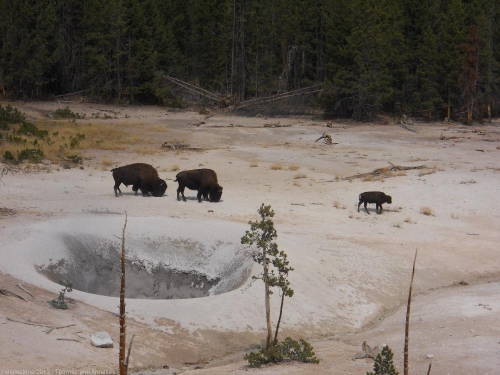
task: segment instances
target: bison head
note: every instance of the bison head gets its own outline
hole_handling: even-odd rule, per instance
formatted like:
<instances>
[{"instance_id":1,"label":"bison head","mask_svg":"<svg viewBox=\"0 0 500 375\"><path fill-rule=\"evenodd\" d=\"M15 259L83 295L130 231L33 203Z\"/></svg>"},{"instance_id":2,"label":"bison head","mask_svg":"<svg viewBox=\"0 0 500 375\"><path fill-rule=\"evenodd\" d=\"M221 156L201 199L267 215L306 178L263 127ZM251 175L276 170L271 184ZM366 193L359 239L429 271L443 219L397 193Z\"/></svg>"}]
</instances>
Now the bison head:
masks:
<instances>
[{"instance_id":1,"label":"bison head","mask_svg":"<svg viewBox=\"0 0 500 375\"><path fill-rule=\"evenodd\" d=\"M167 185L165 181L161 179L159 179L154 183L153 184L152 195L155 197L162 197L164 194L167 188Z\"/></svg>"},{"instance_id":2,"label":"bison head","mask_svg":"<svg viewBox=\"0 0 500 375\"><path fill-rule=\"evenodd\" d=\"M392 204L392 197L390 196L386 196L386 202L390 204Z\"/></svg>"},{"instance_id":3,"label":"bison head","mask_svg":"<svg viewBox=\"0 0 500 375\"><path fill-rule=\"evenodd\" d=\"M209 197L211 202L219 202L221 198L222 194L222 190L223 190L222 186L218 185L216 186L215 186L211 189L210 190Z\"/></svg>"}]
</instances>

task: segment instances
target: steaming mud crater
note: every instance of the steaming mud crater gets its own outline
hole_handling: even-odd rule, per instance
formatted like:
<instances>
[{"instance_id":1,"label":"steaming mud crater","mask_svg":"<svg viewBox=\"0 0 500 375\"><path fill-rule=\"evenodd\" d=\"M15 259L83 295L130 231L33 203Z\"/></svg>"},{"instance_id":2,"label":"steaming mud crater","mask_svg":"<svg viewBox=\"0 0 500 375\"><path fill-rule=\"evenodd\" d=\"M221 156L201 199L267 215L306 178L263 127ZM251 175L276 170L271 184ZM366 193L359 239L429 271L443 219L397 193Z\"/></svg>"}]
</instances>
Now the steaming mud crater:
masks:
<instances>
[{"instance_id":1,"label":"steaming mud crater","mask_svg":"<svg viewBox=\"0 0 500 375\"><path fill-rule=\"evenodd\" d=\"M140 299L183 299L213 296L234 290L243 284L251 272L253 261L247 249L241 246L239 236L243 231L236 224L225 222L207 222L195 220L164 218L129 218L125 236L126 260L126 297ZM50 280L57 288L58 279L64 279L73 283L73 288L83 292L104 296L119 297L120 283L121 234L125 217L95 215L33 224L28 227L28 235L20 239L12 250L18 253L17 267L23 278L31 282L42 277L44 283ZM37 248L37 252L31 251L33 247Z\"/></svg>"}]
</instances>

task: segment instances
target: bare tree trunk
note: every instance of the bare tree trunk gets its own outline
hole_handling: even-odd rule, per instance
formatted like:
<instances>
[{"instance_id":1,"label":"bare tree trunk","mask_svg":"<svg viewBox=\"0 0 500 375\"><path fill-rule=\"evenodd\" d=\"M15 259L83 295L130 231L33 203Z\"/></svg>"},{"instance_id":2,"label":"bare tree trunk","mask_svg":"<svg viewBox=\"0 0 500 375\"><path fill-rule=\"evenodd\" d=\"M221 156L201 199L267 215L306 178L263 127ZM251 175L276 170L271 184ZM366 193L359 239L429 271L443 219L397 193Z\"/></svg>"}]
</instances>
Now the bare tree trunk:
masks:
<instances>
[{"instance_id":1,"label":"bare tree trunk","mask_svg":"<svg viewBox=\"0 0 500 375\"><path fill-rule=\"evenodd\" d=\"M125 231L127 223L127 214L125 211L125 222L122 233L122 241L121 264L121 274L120 297L120 336L119 359L119 367L120 375L127 375L127 370L126 353L126 336L125 313Z\"/></svg>"},{"instance_id":2,"label":"bare tree trunk","mask_svg":"<svg viewBox=\"0 0 500 375\"><path fill-rule=\"evenodd\" d=\"M487 107L488 116L488 120L491 124L491 107L489 103Z\"/></svg>"},{"instance_id":3,"label":"bare tree trunk","mask_svg":"<svg viewBox=\"0 0 500 375\"><path fill-rule=\"evenodd\" d=\"M285 293L282 293L281 303L279 316L275 332L274 339L274 344L275 346L278 342L278 333L280 324L282 317L283 308L284 304Z\"/></svg>"},{"instance_id":4,"label":"bare tree trunk","mask_svg":"<svg viewBox=\"0 0 500 375\"><path fill-rule=\"evenodd\" d=\"M447 116L450 121L451 119L451 107L450 98L448 94L447 114Z\"/></svg>"},{"instance_id":5,"label":"bare tree trunk","mask_svg":"<svg viewBox=\"0 0 500 375\"><path fill-rule=\"evenodd\" d=\"M236 41L235 25L236 21L236 0L233 0L233 20L232 41L231 62L230 89L231 99L234 100L233 94L234 72L235 49Z\"/></svg>"},{"instance_id":6,"label":"bare tree trunk","mask_svg":"<svg viewBox=\"0 0 500 375\"><path fill-rule=\"evenodd\" d=\"M410 326L409 328L410 318L411 299L412 293L412 286L414 277L417 254L418 248L415 252L415 255L414 259L411 279L408 298L407 306L406 321L405 332L404 355L404 375L408 375L408 364L409 360L408 356L409 348L409 334Z\"/></svg>"},{"instance_id":7,"label":"bare tree trunk","mask_svg":"<svg viewBox=\"0 0 500 375\"><path fill-rule=\"evenodd\" d=\"M270 312L270 290L268 276L267 252L267 251L263 248L263 261L264 275L263 275L265 287L265 302L266 318L267 330L266 349L269 350L271 343L272 332Z\"/></svg>"}]
</instances>

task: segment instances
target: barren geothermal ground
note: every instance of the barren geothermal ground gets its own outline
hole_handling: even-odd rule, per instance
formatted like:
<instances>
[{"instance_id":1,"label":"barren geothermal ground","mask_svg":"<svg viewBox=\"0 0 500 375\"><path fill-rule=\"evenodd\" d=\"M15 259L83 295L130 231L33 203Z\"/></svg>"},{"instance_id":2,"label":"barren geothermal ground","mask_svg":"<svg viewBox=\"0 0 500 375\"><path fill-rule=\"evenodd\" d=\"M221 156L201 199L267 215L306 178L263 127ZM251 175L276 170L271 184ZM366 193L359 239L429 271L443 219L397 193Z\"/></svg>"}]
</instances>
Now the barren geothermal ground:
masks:
<instances>
[{"instance_id":1,"label":"barren geothermal ground","mask_svg":"<svg viewBox=\"0 0 500 375\"><path fill-rule=\"evenodd\" d=\"M126 211L128 216L125 240L127 256L127 341L134 335L129 371L134 373L237 374L364 374L373 369L373 359L351 359L365 340L371 346L390 345L396 366L402 374L405 313L413 259L418 248L410 330L410 374L426 374L430 362L433 374L500 374L500 212L497 206L500 189L500 121L467 127L457 123L413 123L414 133L391 121L363 124L341 121L328 122L309 118L238 117L216 112L210 118L195 111L170 112L160 107L121 107L96 104L9 103L26 114L29 120L52 133L61 121L46 117L49 112L66 107L87 117L66 125L93 140L98 147L73 150L84 159L80 166L55 159L35 165L4 165L0 186L0 288L21 295L28 301L0 293L0 374L19 369L40 375L79 374L83 371L104 370L117 373L119 337L118 302L118 256ZM279 249L286 252L294 270L289 276L295 296L286 299L280 337L305 338L312 343L320 364L285 363L251 370L242 356L265 342L264 292L262 281L250 282L261 271L251 258L252 250L239 243L262 202L274 208ZM135 196L130 188L122 187L123 197L114 197L111 168L136 162L151 163L169 186L162 198ZM202 167L215 170L224 189L220 203L196 202L196 192L186 189L187 202L176 201L177 171ZM393 204L385 204L383 214L377 215L373 204L357 212L358 194L376 189L392 196ZM70 278L76 290L66 294L69 310L52 309L48 304L62 289L57 279ZM100 349L91 346L88 336L104 329L115 341L114 348ZM274 326L279 310L279 295L275 293L271 302ZM334 146L316 141L324 131L332 135ZM0 142L2 156L7 145ZM15 284L31 292L32 297Z\"/></svg>"}]
</instances>

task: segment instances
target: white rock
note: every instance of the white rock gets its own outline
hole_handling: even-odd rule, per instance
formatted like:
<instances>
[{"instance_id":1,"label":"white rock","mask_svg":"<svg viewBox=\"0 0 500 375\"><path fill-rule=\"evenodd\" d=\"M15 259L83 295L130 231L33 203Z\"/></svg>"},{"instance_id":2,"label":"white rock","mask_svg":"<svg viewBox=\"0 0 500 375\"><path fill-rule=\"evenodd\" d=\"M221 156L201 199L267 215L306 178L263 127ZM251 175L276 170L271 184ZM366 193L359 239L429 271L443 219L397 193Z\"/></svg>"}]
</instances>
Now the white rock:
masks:
<instances>
[{"instance_id":1,"label":"white rock","mask_svg":"<svg viewBox=\"0 0 500 375\"><path fill-rule=\"evenodd\" d=\"M110 336L107 332L101 331L103 332L98 332L91 335L90 338L91 344L96 347L103 348L112 348L113 346L113 342Z\"/></svg>"}]
</instances>

